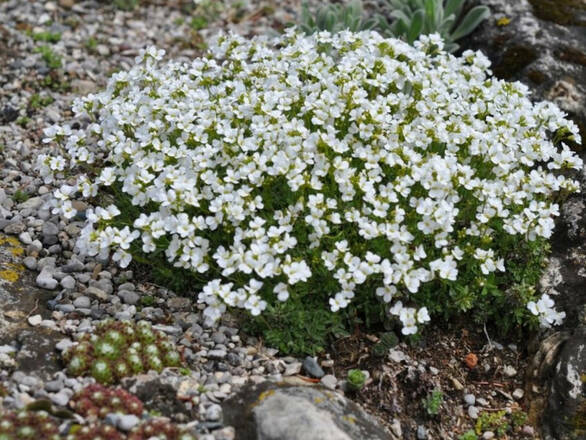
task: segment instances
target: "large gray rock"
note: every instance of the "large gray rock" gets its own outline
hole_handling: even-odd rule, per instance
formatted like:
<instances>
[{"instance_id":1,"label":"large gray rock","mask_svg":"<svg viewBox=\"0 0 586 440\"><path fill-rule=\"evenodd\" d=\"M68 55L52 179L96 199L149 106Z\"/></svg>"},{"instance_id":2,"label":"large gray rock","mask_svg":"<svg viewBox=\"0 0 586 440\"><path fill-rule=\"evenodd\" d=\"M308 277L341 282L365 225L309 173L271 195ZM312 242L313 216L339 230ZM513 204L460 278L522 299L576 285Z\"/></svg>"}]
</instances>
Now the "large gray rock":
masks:
<instances>
[{"instance_id":1,"label":"large gray rock","mask_svg":"<svg viewBox=\"0 0 586 440\"><path fill-rule=\"evenodd\" d=\"M551 438L558 440L574 440L586 438L586 327L581 327L563 346L555 371L554 377L551 383L547 409L545 413L545 439Z\"/></svg>"},{"instance_id":2,"label":"large gray rock","mask_svg":"<svg viewBox=\"0 0 586 440\"><path fill-rule=\"evenodd\" d=\"M478 0L475 2L489 6L493 15L481 25L478 30L462 42L463 48L479 49L486 53L493 63L492 70L497 77L509 80L519 80L532 88L534 99L555 101L580 127L582 138L586 137L586 2L581 0Z\"/></svg>"},{"instance_id":3,"label":"large gray rock","mask_svg":"<svg viewBox=\"0 0 586 440\"><path fill-rule=\"evenodd\" d=\"M266 382L259 385L249 385L240 390L238 394L224 403L224 423L236 427L236 435L239 440L387 440L394 438L391 433L384 429L376 420L357 405L335 392L320 387L300 386L285 386Z\"/></svg>"}]
</instances>

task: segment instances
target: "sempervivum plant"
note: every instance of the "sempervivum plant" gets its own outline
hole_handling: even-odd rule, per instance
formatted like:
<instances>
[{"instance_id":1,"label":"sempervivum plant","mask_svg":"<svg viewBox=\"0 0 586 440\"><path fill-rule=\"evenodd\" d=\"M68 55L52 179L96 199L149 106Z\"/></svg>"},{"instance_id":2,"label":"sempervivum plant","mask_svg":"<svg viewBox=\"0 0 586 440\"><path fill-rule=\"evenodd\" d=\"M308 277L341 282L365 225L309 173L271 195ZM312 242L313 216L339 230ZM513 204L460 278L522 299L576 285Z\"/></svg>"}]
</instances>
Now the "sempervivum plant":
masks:
<instances>
[{"instance_id":1,"label":"sempervivum plant","mask_svg":"<svg viewBox=\"0 0 586 440\"><path fill-rule=\"evenodd\" d=\"M155 438L158 440L196 440L196 437L188 432L182 430L175 424L165 418L152 418L136 427L128 434L127 440L145 440Z\"/></svg>"},{"instance_id":2,"label":"sempervivum plant","mask_svg":"<svg viewBox=\"0 0 586 440\"><path fill-rule=\"evenodd\" d=\"M577 128L553 103L531 103L527 86L491 78L487 57L467 50L459 59L444 51L439 35L424 36L412 46L398 39L386 39L374 32L302 35L293 30L274 40L220 36L207 55L192 62L161 63L164 52L151 48L142 53L135 68L115 74L104 91L78 100L73 107L78 117L95 121L77 130L64 125L47 128L45 142L56 142L65 154L39 157L39 170L47 180L76 166L77 184L62 186L55 194L55 211L69 218L75 215L71 198L86 197L94 201L77 246L84 253L111 258L126 267L133 257L182 272L174 278L190 280L186 287L196 291L207 321L216 322L228 307L245 309L255 316L265 312L270 332L280 329L285 338L310 338L323 329L326 317L351 306L348 316L375 311L402 324L402 334L412 334L432 316L474 315L481 322L493 319L499 327L527 323L552 325L564 316L532 289L539 276L548 238L552 235L559 197L580 188L578 182L559 170L580 169L583 163L563 142L570 138L580 142ZM113 362L103 349L102 366ZM133 368L126 356L122 369Z\"/></svg>"},{"instance_id":3,"label":"sempervivum plant","mask_svg":"<svg viewBox=\"0 0 586 440\"><path fill-rule=\"evenodd\" d=\"M69 434L65 438L65 440L124 440L125 436L118 431L113 426L102 424L92 424L88 426L74 426Z\"/></svg>"},{"instance_id":4,"label":"sempervivum plant","mask_svg":"<svg viewBox=\"0 0 586 440\"><path fill-rule=\"evenodd\" d=\"M102 418L111 413L133 414L137 416L141 416L143 412L143 403L135 396L123 389L117 388L106 387L100 384L92 384L80 390L73 396L69 402L70 407L77 413L87 418Z\"/></svg>"},{"instance_id":5,"label":"sempervivum plant","mask_svg":"<svg viewBox=\"0 0 586 440\"><path fill-rule=\"evenodd\" d=\"M42 439L51 440L57 440L60 438L58 432L58 425L47 412L43 411L34 412L25 410L21 411L11 411L0 414L0 440L8 440L25 439L38 440Z\"/></svg>"},{"instance_id":6,"label":"sempervivum plant","mask_svg":"<svg viewBox=\"0 0 586 440\"><path fill-rule=\"evenodd\" d=\"M182 363L181 356L169 339L162 332L155 330L147 321L141 321L137 323L106 320L98 324L94 332L83 334L79 339L77 344L64 351L63 358L67 365L67 373L73 376L92 375L99 383L110 384L118 381L122 378L151 370L159 372L166 367L179 367Z\"/></svg>"}]
</instances>

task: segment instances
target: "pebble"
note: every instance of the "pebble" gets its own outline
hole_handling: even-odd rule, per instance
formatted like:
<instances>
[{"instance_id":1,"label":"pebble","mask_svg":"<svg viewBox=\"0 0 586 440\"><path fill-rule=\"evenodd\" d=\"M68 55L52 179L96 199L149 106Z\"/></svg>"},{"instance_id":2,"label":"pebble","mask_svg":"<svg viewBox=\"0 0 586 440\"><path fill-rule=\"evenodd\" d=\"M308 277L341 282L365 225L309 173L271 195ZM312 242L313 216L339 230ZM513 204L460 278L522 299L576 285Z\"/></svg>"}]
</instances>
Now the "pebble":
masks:
<instances>
[{"instance_id":1,"label":"pebble","mask_svg":"<svg viewBox=\"0 0 586 440\"><path fill-rule=\"evenodd\" d=\"M50 400L57 405L62 406L66 406L70 400L70 396L65 392L62 391L57 393L49 395Z\"/></svg>"},{"instance_id":2,"label":"pebble","mask_svg":"<svg viewBox=\"0 0 586 440\"><path fill-rule=\"evenodd\" d=\"M323 386L332 390L336 389L337 382L338 382L336 377L330 374L327 374L321 378L320 382Z\"/></svg>"},{"instance_id":3,"label":"pebble","mask_svg":"<svg viewBox=\"0 0 586 440\"><path fill-rule=\"evenodd\" d=\"M477 419L479 415L479 410L477 407L473 406L469 406L468 409L468 413L469 417L473 419Z\"/></svg>"},{"instance_id":4,"label":"pebble","mask_svg":"<svg viewBox=\"0 0 586 440\"><path fill-rule=\"evenodd\" d=\"M139 294L133 291L121 290L123 291L119 291L117 295L124 301L124 303L131 305L135 305L139 302L140 298Z\"/></svg>"},{"instance_id":5,"label":"pebble","mask_svg":"<svg viewBox=\"0 0 586 440\"><path fill-rule=\"evenodd\" d=\"M427 438L427 432L426 428L422 425L419 425L417 428L417 439L420 440L426 440Z\"/></svg>"},{"instance_id":6,"label":"pebble","mask_svg":"<svg viewBox=\"0 0 586 440\"><path fill-rule=\"evenodd\" d=\"M396 349L391 349L389 352L389 358L393 361L399 363L405 361L407 357L403 351Z\"/></svg>"},{"instance_id":7,"label":"pebble","mask_svg":"<svg viewBox=\"0 0 586 440\"><path fill-rule=\"evenodd\" d=\"M521 400L523 398L524 394L524 390L519 388L518 388L514 390L512 394L513 398L517 400Z\"/></svg>"},{"instance_id":8,"label":"pebble","mask_svg":"<svg viewBox=\"0 0 586 440\"><path fill-rule=\"evenodd\" d=\"M303 368L306 373L310 376L316 378L321 378L325 375L324 371L318 363L315 357L307 356L303 362Z\"/></svg>"},{"instance_id":9,"label":"pebble","mask_svg":"<svg viewBox=\"0 0 586 440\"><path fill-rule=\"evenodd\" d=\"M471 406L475 405L476 401L476 397L472 394L466 394L464 395L464 399L465 403L469 406Z\"/></svg>"},{"instance_id":10,"label":"pebble","mask_svg":"<svg viewBox=\"0 0 586 440\"><path fill-rule=\"evenodd\" d=\"M30 317L27 320L30 325L34 327L39 326L43 320L43 319L40 314L39 316L38 314Z\"/></svg>"},{"instance_id":11,"label":"pebble","mask_svg":"<svg viewBox=\"0 0 586 440\"><path fill-rule=\"evenodd\" d=\"M494 438L495 436L494 432L490 431L486 431L485 433L484 431L482 438L485 440L490 440Z\"/></svg>"},{"instance_id":12,"label":"pebble","mask_svg":"<svg viewBox=\"0 0 586 440\"><path fill-rule=\"evenodd\" d=\"M69 290L73 290L74 289L76 285L76 281L73 277L68 275L63 278L60 282L61 286L65 289Z\"/></svg>"},{"instance_id":13,"label":"pebble","mask_svg":"<svg viewBox=\"0 0 586 440\"><path fill-rule=\"evenodd\" d=\"M51 272L47 270L42 270L36 278L36 282L37 286L47 290L53 290L57 288L58 282L53 276Z\"/></svg>"},{"instance_id":14,"label":"pebble","mask_svg":"<svg viewBox=\"0 0 586 440\"><path fill-rule=\"evenodd\" d=\"M91 300L89 297L85 296L80 296L73 301L73 305L77 308L89 308L91 305Z\"/></svg>"},{"instance_id":15,"label":"pebble","mask_svg":"<svg viewBox=\"0 0 586 440\"><path fill-rule=\"evenodd\" d=\"M513 367L508 365L503 368L503 370L504 374L508 377L515 377L517 373L517 370Z\"/></svg>"},{"instance_id":16,"label":"pebble","mask_svg":"<svg viewBox=\"0 0 586 440\"><path fill-rule=\"evenodd\" d=\"M140 418L135 415L121 415L117 418L116 425L120 430L127 432L131 430L140 423Z\"/></svg>"},{"instance_id":17,"label":"pebble","mask_svg":"<svg viewBox=\"0 0 586 440\"><path fill-rule=\"evenodd\" d=\"M220 405L216 404L212 404L206 409L205 416L206 420L211 421L217 421L221 420L222 416L222 408Z\"/></svg>"}]
</instances>

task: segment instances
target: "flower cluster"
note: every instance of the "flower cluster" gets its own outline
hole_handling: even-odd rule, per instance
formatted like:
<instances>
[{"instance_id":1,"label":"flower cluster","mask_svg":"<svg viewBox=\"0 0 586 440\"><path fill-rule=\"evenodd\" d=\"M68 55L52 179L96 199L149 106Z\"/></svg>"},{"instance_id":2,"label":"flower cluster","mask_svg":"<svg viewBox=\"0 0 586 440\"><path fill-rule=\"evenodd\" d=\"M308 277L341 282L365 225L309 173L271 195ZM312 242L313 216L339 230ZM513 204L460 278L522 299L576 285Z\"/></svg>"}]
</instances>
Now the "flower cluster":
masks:
<instances>
[{"instance_id":1,"label":"flower cluster","mask_svg":"<svg viewBox=\"0 0 586 440\"><path fill-rule=\"evenodd\" d=\"M559 211L552 197L561 191L576 192L579 184L556 170L581 168L581 160L561 142L568 136L579 142L578 128L552 103L530 103L526 85L491 79L487 57L467 50L459 59L445 52L438 35L422 37L414 46L372 32L301 35L292 30L274 40L220 35L207 55L190 63L162 62L163 52L152 48L142 52L132 70L115 74L104 91L75 101L73 108L78 117L95 120L83 128L49 127L45 141L59 143L64 156L39 156L39 170L47 181L73 167L85 170L75 184L63 186L55 195L55 212L74 217L73 197L95 198L98 206L90 210L78 246L84 253L111 258L126 267L136 252L163 254L171 266L189 270L202 281L198 298L210 323L218 319L228 307L242 308L257 316L270 305L292 300L311 285L333 312L347 307L365 287L379 298L403 324L403 334L410 334L429 319L428 309L416 297L426 285L458 283L463 273L478 273L478 281L506 270L506 255L499 254L498 242L505 236L527 241L550 237ZM138 208L129 221L120 201ZM333 279L336 288L329 289L318 280Z\"/></svg>"},{"instance_id":2,"label":"flower cluster","mask_svg":"<svg viewBox=\"0 0 586 440\"><path fill-rule=\"evenodd\" d=\"M86 333L81 336L77 344L69 348L62 354L67 366L67 373L73 376L92 375L99 383L106 384L114 383L125 377L134 375L151 370L160 371L165 367L179 367L182 363L182 358L172 342L161 332L152 328L150 324L145 321L141 321L136 324L129 321L116 322L107 320L100 323L92 334ZM117 400L112 402L110 393L103 395L93 396L93 400L98 399L103 406L109 406L118 405ZM122 393L118 397L123 399L120 405L130 405L137 410L140 402L128 401L129 397ZM81 404L85 410L91 411L91 407L85 408L90 402L84 400Z\"/></svg>"}]
</instances>

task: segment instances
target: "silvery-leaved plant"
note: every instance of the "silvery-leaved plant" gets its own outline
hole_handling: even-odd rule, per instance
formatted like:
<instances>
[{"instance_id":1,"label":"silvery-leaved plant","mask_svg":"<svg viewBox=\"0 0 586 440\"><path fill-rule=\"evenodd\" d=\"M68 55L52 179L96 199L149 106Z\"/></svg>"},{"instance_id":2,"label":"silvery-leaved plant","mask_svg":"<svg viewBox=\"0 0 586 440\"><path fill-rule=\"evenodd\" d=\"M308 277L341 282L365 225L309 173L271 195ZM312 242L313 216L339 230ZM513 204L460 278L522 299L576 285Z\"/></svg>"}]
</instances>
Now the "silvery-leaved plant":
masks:
<instances>
[{"instance_id":1,"label":"silvery-leaved plant","mask_svg":"<svg viewBox=\"0 0 586 440\"><path fill-rule=\"evenodd\" d=\"M163 50L145 49L131 70L114 74L104 91L77 100L72 108L81 121L92 120L81 129L55 125L47 129L45 142L56 142L63 150L62 155L42 155L38 165L47 182L74 167L79 173L75 184L62 186L55 194L55 211L71 219L76 213L71 200L82 196L94 201L77 246L83 253L112 258L124 267L138 254L165 256L169 266L188 270L200 284L194 284L209 322L217 321L227 308L242 308L255 315L292 301L310 301L334 312L378 298L388 317L402 323L402 334L412 334L442 310L465 311L492 299L490 289L507 270L524 244L550 238L559 210L554 195L578 191L578 183L557 170L581 168L581 160L561 141L570 137L579 142L578 128L552 103L531 104L526 86L489 77L489 62L483 54L466 51L459 59L444 51L439 35L424 36L412 46L399 40L382 38L377 32L302 35L293 30L274 40L220 35L206 56L190 62L162 62ZM549 297L527 296L520 304L505 296L501 312L514 312L549 326L562 320ZM465 294L473 298L465 305L456 304L456 296Z\"/></svg>"}]
</instances>

